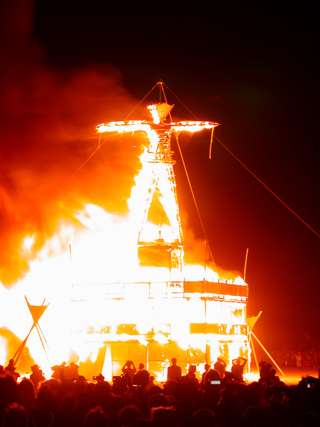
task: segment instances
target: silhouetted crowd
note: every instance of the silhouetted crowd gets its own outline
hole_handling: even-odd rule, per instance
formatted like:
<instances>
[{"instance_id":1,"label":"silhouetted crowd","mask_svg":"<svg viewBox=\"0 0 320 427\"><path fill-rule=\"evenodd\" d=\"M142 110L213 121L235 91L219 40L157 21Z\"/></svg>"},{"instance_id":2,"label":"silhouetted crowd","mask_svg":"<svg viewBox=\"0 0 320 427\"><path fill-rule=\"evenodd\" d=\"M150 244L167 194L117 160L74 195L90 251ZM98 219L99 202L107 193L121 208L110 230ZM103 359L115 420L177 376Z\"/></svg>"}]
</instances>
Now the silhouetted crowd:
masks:
<instances>
[{"instance_id":1,"label":"silhouetted crowd","mask_svg":"<svg viewBox=\"0 0 320 427\"><path fill-rule=\"evenodd\" d=\"M218 426L222 427L315 426L320 426L320 379L312 377L303 378L297 385L286 385L280 380L271 364L263 361L259 362L260 380L249 383L244 380L243 371L247 361L243 357L233 360L230 372L226 370L227 364L219 357L212 367L207 363L199 381L196 375L197 365L190 365L186 375L182 375L177 359L173 358L167 370L167 380L164 384L154 385L154 379L140 362L138 370L132 361L127 361L122 370L122 375L114 377L112 383L107 382L101 373L92 381L88 381L79 373L77 364L54 366L51 380L46 380L39 366L32 366L30 378L21 379L15 368L13 359L5 368L0 366L0 426L7 427L107 427L208 427Z\"/></svg>"},{"instance_id":2,"label":"silhouetted crowd","mask_svg":"<svg viewBox=\"0 0 320 427\"><path fill-rule=\"evenodd\" d=\"M294 345L285 344L281 349L274 350L270 352L274 360L276 360L278 365L283 368L289 367L287 368L310 369L318 369L319 362L320 358L320 341L318 337L310 337L307 332L303 335L305 336L300 337Z\"/></svg>"},{"instance_id":3,"label":"silhouetted crowd","mask_svg":"<svg viewBox=\"0 0 320 427\"><path fill-rule=\"evenodd\" d=\"M271 353L273 357L281 367L291 367L303 369L317 369L320 358L320 350L316 350L314 349L306 351L298 351L286 349L274 351Z\"/></svg>"}]
</instances>

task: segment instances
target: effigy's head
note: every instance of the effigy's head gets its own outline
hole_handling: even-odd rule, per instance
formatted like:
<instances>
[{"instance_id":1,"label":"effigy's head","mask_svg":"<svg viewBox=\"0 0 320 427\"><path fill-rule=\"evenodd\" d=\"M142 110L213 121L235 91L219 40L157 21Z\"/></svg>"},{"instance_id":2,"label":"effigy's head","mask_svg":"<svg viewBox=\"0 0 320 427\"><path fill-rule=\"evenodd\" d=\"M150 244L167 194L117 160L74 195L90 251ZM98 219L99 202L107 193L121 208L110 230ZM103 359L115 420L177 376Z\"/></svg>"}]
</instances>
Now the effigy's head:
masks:
<instances>
[{"instance_id":1,"label":"effigy's head","mask_svg":"<svg viewBox=\"0 0 320 427\"><path fill-rule=\"evenodd\" d=\"M166 103L160 103L158 104L154 104L147 107L149 110L153 118L155 124L158 124L163 122L171 111L174 106L175 105L170 105Z\"/></svg>"}]
</instances>

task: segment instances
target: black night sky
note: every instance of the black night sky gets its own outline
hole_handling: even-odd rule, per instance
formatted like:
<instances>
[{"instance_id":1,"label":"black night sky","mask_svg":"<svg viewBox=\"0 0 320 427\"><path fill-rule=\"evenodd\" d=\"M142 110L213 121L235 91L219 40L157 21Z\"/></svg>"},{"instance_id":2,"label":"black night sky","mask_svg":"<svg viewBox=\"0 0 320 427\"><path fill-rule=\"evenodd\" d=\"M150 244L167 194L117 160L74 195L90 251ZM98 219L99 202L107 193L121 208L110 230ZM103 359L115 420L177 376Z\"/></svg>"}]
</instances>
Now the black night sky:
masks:
<instances>
[{"instance_id":1,"label":"black night sky","mask_svg":"<svg viewBox=\"0 0 320 427\"><path fill-rule=\"evenodd\" d=\"M182 141L181 146L215 262L221 268L243 273L246 249L249 248L246 280L249 285L248 316L264 312L255 328L256 335L268 348L281 348L286 344L297 346L307 332L314 339L319 339L320 216L319 187L320 182L318 138L319 102L319 32L315 4L311 2L285 5L278 2L213 2L159 3L142 1L132 2L85 1L39 0L3 6L2 41L1 91L5 94L1 103L2 120L0 166L3 171L0 183L1 233L8 235L8 229L22 228L22 220L12 220L10 216L24 199L23 186L13 179L9 165L20 147L29 155L36 151L28 147L38 147L29 135L36 135L44 152L52 137L43 128L43 121L59 123L59 131L51 140L63 134L66 144L58 143L54 151L55 161L46 173L39 167L40 175L49 177L58 164L59 150L73 150L72 140L65 136L75 130L73 138L79 137L81 131L94 133L95 125L104 121L124 119L160 78L168 87L168 102L177 104L172 116L178 120L192 118L173 95L177 96L199 119L215 121L221 124L215 131L217 138L267 186L316 232L311 230L273 196L215 139L213 144L212 159L208 158L210 135L204 133ZM183 210L188 212L189 221L200 240L202 233L178 156L177 157L178 192ZM90 135L90 145L81 147L66 171L59 163L61 181L73 172L96 146ZM15 96L30 106L19 112L12 113ZM31 118L30 128L18 129L26 110ZM10 262L2 253L2 274ZM64 196L57 190L49 195L56 200ZM12 246L12 234L6 238L7 250ZM77 94L73 103L67 101L69 94ZM48 110L48 116L44 117L43 109ZM64 105L60 109L59 96Z\"/></svg>"}]
</instances>

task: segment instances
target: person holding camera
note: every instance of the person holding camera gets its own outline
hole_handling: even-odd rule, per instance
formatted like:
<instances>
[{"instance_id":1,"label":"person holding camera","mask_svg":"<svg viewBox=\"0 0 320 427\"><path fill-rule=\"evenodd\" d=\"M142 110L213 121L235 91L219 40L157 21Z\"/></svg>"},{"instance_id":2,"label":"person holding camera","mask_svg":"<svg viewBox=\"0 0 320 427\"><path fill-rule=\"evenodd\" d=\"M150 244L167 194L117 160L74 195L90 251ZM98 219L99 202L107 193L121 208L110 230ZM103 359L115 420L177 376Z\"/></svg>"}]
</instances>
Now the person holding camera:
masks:
<instances>
[{"instance_id":1,"label":"person holding camera","mask_svg":"<svg viewBox=\"0 0 320 427\"><path fill-rule=\"evenodd\" d=\"M133 377L133 385L140 386L141 389L144 390L148 384L150 375L148 371L144 369L144 364L142 363L140 363L138 372L135 373Z\"/></svg>"}]
</instances>

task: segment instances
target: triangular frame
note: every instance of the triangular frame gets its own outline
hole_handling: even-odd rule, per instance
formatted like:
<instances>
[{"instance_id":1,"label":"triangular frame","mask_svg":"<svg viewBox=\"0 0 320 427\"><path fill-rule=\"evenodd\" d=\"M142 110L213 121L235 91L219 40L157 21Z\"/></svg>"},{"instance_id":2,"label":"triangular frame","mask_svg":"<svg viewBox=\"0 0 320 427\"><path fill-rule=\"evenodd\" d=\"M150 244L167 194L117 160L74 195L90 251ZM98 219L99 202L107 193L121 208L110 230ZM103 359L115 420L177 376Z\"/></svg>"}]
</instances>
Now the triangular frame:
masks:
<instances>
[{"instance_id":1,"label":"triangular frame","mask_svg":"<svg viewBox=\"0 0 320 427\"><path fill-rule=\"evenodd\" d=\"M249 328L249 341L251 345L254 356L257 369L259 370L259 366L256 355L255 349L253 344L252 335L258 343L266 354L277 368L284 378L286 376L285 375L281 369L261 342L253 332L253 328L262 313L262 311L258 314L258 316L247 319L247 324L248 322ZM248 321L249 320L251 320L251 325Z\"/></svg>"},{"instance_id":2,"label":"triangular frame","mask_svg":"<svg viewBox=\"0 0 320 427\"><path fill-rule=\"evenodd\" d=\"M48 348L48 344L39 324L39 321L49 304L45 305L45 298L41 305L37 306L31 305L25 296L26 301L31 315L33 319L33 324L26 337L22 342L14 355L12 359L14 360L14 365L16 365L18 361L30 335L33 329L36 328L37 332L43 348L47 357L48 358L44 342L45 342Z\"/></svg>"}]
</instances>

